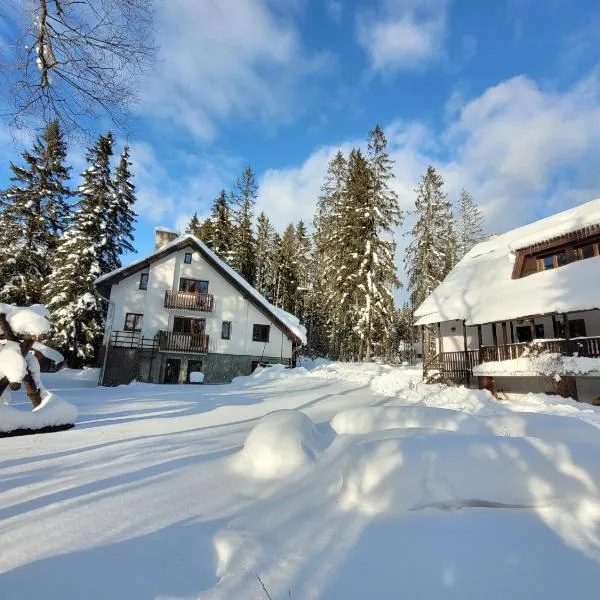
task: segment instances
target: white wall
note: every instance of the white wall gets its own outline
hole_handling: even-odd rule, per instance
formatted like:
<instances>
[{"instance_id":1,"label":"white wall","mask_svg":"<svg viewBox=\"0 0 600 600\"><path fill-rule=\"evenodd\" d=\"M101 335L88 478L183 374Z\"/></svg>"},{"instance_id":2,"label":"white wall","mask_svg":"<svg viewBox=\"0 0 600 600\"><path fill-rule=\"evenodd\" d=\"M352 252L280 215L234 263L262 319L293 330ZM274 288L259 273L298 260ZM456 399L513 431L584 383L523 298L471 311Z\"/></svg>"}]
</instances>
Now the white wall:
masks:
<instances>
[{"instance_id":1,"label":"white wall","mask_svg":"<svg viewBox=\"0 0 600 600\"><path fill-rule=\"evenodd\" d=\"M151 264L149 271L148 291L139 290L140 271L112 286L111 299L115 304L115 314L113 330L123 330L126 312L144 313L142 336L151 338L160 330L172 330L175 316L204 318L206 322L206 332L209 337L209 352L214 353L287 358L292 358L292 340L253 304L249 301L218 272L190 247L169 255ZM204 312L164 308L165 290L178 290L180 277L209 281L208 293L214 296L213 312ZM270 325L269 343L252 342L253 324ZM230 340L221 340L222 321L232 321ZM192 253L192 264L184 264L185 252Z\"/></svg>"}]
</instances>

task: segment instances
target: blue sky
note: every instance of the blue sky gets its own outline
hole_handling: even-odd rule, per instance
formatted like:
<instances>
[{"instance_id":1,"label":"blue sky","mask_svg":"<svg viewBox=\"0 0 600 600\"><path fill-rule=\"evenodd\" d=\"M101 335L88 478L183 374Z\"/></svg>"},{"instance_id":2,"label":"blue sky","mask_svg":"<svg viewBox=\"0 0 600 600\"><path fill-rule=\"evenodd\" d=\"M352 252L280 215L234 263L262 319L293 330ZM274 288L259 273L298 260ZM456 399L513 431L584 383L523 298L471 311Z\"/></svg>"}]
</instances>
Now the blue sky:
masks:
<instances>
[{"instance_id":1,"label":"blue sky","mask_svg":"<svg viewBox=\"0 0 600 600\"><path fill-rule=\"evenodd\" d=\"M363 143L369 129L379 121L386 131L396 163L396 186L403 209L411 209L416 183L430 161L437 166L446 180L448 194L454 199L464 186L484 208L489 231L502 231L535 218L600 196L600 46L595 39L600 23L600 4L591 0L353 0L157 0L159 61L142 82L141 96L127 133L119 136L131 144L139 198L136 246L142 254L150 250L155 225L180 226L194 210L204 216L220 187L229 188L246 163L254 166L260 181L259 210L265 210L278 226L302 218L309 222L328 159L337 149ZM0 131L0 144L7 159L17 159L17 150ZM0 165L0 186L6 182L6 163ZM81 168L81 150L73 150L76 167Z\"/></svg>"}]
</instances>

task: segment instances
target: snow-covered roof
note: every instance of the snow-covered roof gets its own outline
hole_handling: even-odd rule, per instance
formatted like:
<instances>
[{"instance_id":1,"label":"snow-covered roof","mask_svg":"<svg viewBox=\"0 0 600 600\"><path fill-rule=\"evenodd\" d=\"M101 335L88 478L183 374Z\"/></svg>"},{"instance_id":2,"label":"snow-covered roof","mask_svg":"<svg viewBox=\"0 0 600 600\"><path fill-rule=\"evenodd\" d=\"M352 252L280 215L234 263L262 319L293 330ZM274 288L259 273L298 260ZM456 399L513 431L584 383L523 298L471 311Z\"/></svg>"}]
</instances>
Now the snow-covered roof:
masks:
<instances>
[{"instance_id":1,"label":"snow-covered roof","mask_svg":"<svg viewBox=\"0 0 600 600\"><path fill-rule=\"evenodd\" d=\"M527 316L578 311L600 308L600 256L571 263L555 269L540 272L518 279L511 278L517 250L595 225L600 224L600 198L592 201L497 236L473 247L415 312L418 325L454 320L465 320L467 325L471 325L502 321Z\"/></svg>"},{"instance_id":2,"label":"snow-covered roof","mask_svg":"<svg viewBox=\"0 0 600 600\"><path fill-rule=\"evenodd\" d=\"M153 253L129 265L113 271L98 278L95 282L96 288L100 284L116 278L120 275L149 263L159 255L163 255L189 244L196 246L207 259L233 282L248 296L252 298L256 304L260 305L273 319L281 324L303 344L307 343L306 329L295 316L273 305L230 266L221 259L198 238L190 234L184 234L174 239L170 242L162 246Z\"/></svg>"}]
</instances>

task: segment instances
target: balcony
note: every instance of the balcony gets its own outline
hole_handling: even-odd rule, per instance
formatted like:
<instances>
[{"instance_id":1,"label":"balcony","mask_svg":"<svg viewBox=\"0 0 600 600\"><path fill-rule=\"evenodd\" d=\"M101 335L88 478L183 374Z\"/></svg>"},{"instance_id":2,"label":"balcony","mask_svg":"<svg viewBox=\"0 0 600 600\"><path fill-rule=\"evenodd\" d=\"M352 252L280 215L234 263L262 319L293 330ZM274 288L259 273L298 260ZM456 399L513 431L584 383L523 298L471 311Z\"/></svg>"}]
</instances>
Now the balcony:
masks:
<instances>
[{"instance_id":1,"label":"balcony","mask_svg":"<svg viewBox=\"0 0 600 600\"><path fill-rule=\"evenodd\" d=\"M171 290L165 290L164 307L168 309L178 309L191 311L212 312L214 304L214 298L212 294L201 294L194 292L187 292Z\"/></svg>"},{"instance_id":2,"label":"balcony","mask_svg":"<svg viewBox=\"0 0 600 600\"><path fill-rule=\"evenodd\" d=\"M202 334L181 333L175 332L159 331L158 336L158 349L162 352L170 352L196 354L207 354L209 346L209 336Z\"/></svg>"}]
</instances>

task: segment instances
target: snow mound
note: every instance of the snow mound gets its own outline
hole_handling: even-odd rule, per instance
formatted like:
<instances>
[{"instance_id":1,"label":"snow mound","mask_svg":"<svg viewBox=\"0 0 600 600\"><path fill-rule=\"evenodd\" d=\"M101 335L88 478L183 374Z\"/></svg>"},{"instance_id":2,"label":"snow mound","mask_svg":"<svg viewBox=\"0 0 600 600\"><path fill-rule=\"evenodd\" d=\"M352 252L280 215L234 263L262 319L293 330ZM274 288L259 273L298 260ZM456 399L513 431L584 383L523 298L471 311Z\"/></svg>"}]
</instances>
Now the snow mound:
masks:
<instances>
[{"instance_id":1,"label":"snow mound","mask_svg":"<svg viewBox=\"0 0 600 600\"><path fill-rule=\"evenodd\" d=\"M293 410L284 410L271 413L262 418L250 432L245 442L243 450L234 459L233 466L236 471L252 478L265 479L285 477L315 462L330 441L326 435L320 433L311 419L303 413Z\"/></svg>"},{"instance_id":2,"label":"snow mound","mask_svg":"<svg viewBox=\"0 0 600 600\"><path fill-rule=\"evenodd\" d=\"M500 438L492 436L474 436L440 431L434 432L404 431L392 439L373 439L355 445L345 456L339 504L343 509L369 515L397 513L435 507L446 510L467 507L537 507L563 500L588 501L600 504L597 495L600 488L600 466L587 444L553 444L533 438Z\"/></svg>"},{"instance_id":3,"label":"snow mound","mask_svg":"<svg viewBox=\"0 0 600 600\"><path fill-rule=\"evenodd\" d=\"M236 377L232 380L232 384L239 385L252 385L261 384L265 382L280 379L291 377L306 375L308 372L306 369L301 367L292 369L280 364L275 364L264 367L258 366L251 375L245 376L240 376Z\"/></svg>"},{"instance_id":4,"label":"snow mound","mask_svg":"<svg viewBox=\"0 0 600 600\"><path fill-rule=\"evenodd\" d=\"M44 391L41 404L30 412L23 410L19 410L5 404L0 404L0 432L6 433L19 429L30 429L34 430L52 426L57 426L75 423L77 416L77 408L48 391Z\"/></svg>"},{"instance_id":5,"label":"snow mound","mask_svg":"<svg viewBox=\"0 0 600 600\"><path fill-rule=\"evenodd\" d=\"M484 433L484 427L474 417L459 411L441 408L432 408L421 406L383 406L379 407L367 407L351 409L340 412L331 420L331 425L337 434L364 434L398 428L426 428L453 431L469 434L479 434Z\"/></svg>"},{"instance_id":6,"label":"snow mound","mask_svg":"<svg viewBox=\"0 0 600 600\"><path fill-rule=\"evenodd\" d=\"M319 368L324 367L332 363L332 361L328 359L320 357L322 358L309 359L311 358L302 358L300 362L300 366L310 371Z\"/></svg>"}]
</instances>

